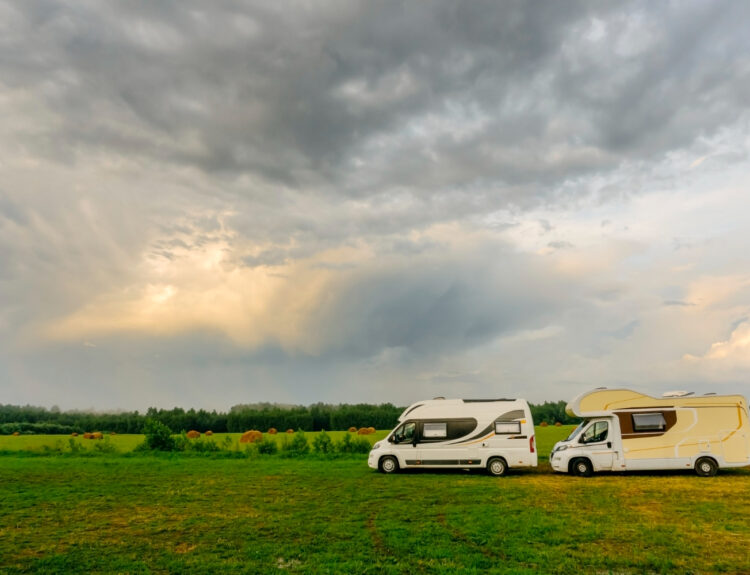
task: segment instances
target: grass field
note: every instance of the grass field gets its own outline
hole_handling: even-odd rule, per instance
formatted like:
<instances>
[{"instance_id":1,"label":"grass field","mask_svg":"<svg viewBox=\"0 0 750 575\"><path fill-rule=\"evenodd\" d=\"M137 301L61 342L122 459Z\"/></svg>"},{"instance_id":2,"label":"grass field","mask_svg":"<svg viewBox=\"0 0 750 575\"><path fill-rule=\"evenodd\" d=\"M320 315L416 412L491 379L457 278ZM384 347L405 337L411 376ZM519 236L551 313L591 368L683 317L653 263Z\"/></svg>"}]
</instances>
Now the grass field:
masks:
<instances>
[{"instance_id":1,"label":"grass field","mask_svg":"<svg viewBox=\"0 0 750 575\"><path fill-rule=\"evenodd\" d=\"M61 449L65 451L70 451L70 443L71 438L82 450L94 451L97 444L107 440L116 451L126 453L131 451L144 441L144 436L139 434L119 434L111 436L107 436L102 440L93 440L85 439L80 436L73 438L69 436L55 435L42 435L0 436L0 452L7 451L23 451L35 453L44 453L51 449ZM217 445L222 446L226 437L230 437L232 448L244 448L245 444L239 445L240 433L218 433L208 438L202 437L214 441ZM386 436L389 430L382 430L370 435L356 437L364 437L372 443ZM285 438L289 438L293 434L279 433L275 435L264 434L264 438L273 438L280 444ZM333 441L339 441L348 432L342 431L329 431L328 434ZM316 432L306 432L306 437L311 441L316 436Z\"/></svg>"},{"instance_id":2,"label":"grass field","mask_svg":"<svg viewBox=\"0 0 750 575\"><path fill-rule=\"evenodd\" d=\"M544 459L537 472L523 471L498 479L480 473L419 471L385 476L368 469L364 456L325 460L313 458L286 459L276 456L236 459L166 455L161 456L27 457L11 454L0 457L0 572L213 573L750 573L750 470L722 471L717 477L705 479L686 473L600 475L585 479L553 474L545 460L552 443L566 429L537 429L539 450Z\"/></svg>"}]
</instances>

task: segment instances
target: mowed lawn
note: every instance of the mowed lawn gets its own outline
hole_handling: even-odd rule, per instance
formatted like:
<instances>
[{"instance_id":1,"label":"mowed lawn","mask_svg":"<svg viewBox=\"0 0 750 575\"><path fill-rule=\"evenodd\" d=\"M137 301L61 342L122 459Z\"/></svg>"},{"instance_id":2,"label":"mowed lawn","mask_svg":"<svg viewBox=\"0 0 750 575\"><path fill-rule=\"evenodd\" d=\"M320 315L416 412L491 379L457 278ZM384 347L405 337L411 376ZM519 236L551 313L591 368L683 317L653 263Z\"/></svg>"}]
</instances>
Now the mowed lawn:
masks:
<instances>
[{"instance_id":1,"label":"mowed lawn","mask_svg":"<svg viewBox=\"0 0 750 575\"><path fill-rule=\"evenodd\" d=\"M750 572L750 471L742 469L703 479L688 473L601 475L583 479L551 473L545 459L551 445L565 429L538 429L537 438L543 460L538 472L522 471L497 479L477 472L413 472L384 476L367 468L365 456L327 460L273 456L233 459L178 455L165 456L31 457L10 454L0 457L0 572L205 573L669 573Z\"/></svg>"}]
</instances>

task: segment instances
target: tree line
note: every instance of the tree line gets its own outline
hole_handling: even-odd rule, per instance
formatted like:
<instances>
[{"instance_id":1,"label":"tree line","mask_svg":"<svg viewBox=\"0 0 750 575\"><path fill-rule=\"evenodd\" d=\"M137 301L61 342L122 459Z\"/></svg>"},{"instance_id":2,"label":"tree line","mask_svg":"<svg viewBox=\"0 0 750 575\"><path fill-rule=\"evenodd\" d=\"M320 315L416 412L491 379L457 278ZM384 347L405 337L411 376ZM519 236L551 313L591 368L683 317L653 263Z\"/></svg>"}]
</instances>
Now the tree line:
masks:
<instances>
[{"instance_id":1,"label":"tree line","mask_svg":"<svg viewBox=\"0 0 750 575\"><path fill-rule=\"evenodd\" d=\"M398 418L405 408L388 403L382 404L333 404L317 403L307 406L262 403L235 405L227 412L187 409L176 407L172 409L150 408L144 413L133 411L107 413L103 412L69 411L27 405L21 406L0 404L0 434L6 435L16 432L26 434L64 434L98 431L125 434L141 433L147 421L151 420L160 422L176 433L193 429L202 432L210 430L215 433L234 432L243 432L250 429L265 431L272 427L282 431L289 429L310 431L333 430L345 430L351 427L374 427L378 429L391 429L397 424ZM577 422L565 413L565 401L530 404L535 424L545 422L551 425L557 422L565 424Z\"/></svg>"}]
</instances>

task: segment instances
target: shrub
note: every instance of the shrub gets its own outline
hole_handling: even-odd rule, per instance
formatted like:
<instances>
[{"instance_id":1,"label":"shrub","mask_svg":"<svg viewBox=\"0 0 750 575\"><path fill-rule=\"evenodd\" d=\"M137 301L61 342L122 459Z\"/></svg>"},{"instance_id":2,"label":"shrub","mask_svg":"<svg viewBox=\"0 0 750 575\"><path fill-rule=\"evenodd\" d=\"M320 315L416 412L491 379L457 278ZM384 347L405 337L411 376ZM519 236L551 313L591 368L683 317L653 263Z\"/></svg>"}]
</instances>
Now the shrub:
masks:
<instances>
[{"instance_id":1,"label":"shrub","mask_svg":"<svg viewBox=\"0 0 750 575\"><path fill-rule=\"evenodd\" d=\"M96 442L93 447L96 452L105 453L115 453L119 450L111 443L109 437L105 437L103 442Z\"/></svg>"},{"instance_id":2,"label":"shrub","mask_svg":"<svg viewBox=\"0 0 750 575\"><path fill-rule=\"evenodd\" d=\"M301 430L295 434L291 441L285 442L282 446L282 450L286 456L296 456L303 455L309 452L309 447L307 439L303 431Z\"/></svg>"},{"instance_id":3,"label":"shrub","mask_svg":"<svg viewBox=\"0 0 750 575\"><path fill-rule=\"evenodd\" d=\"M196 439L200 437L202 435L196 430L191 430L186 433L186 437L190 439Z\"/></svg>"},{"instance_id":4,"label":"shrub","mask_svg":"<svg viewBox=\"0 0 750 575\"><path fill-rule=\"evenodd\" d=\"M272 455L277 453L279 448L277 442L274 440L265 438L254 444L259 454L268 455Z\"/></svg>"},{"instance_id":5,"label":"shrub","mask_svg":"<svg viewBox=\"0 0 750 575\"><path fill-rule=\"evenodd\" d=\"M352 438L351 434L345 434L341 442L337 443L335 447L338 452L343 453L367 453L371 450L371 445L369 441L363 437L358 437Z\"/></svg>"},{"instance_id":6,"label":"shrub","mask_svg":"<svg viewBox=\"0 0 750 575\"><path fill-rule=\"evenodd\" d=\"M172 451L176 450L177 444L171 433L171 431L167 426L160 422L152 419L147 419L142 431L145 436L144 446L147 449L162 451Z\"/></svg>"},{"instance_id":7,"label":"shrub","mask_svg":"<svg viewBox=\"0 0 750 575\"><path fill-rule=\"evenodd\" d=\"M83 449L81 445L75 439L71 438L69 438L68 442L71 453L78 453Z\"/></svg>"},{"instance_id":8,"label":"shrub","mask_svg":"<svg viewBox=\"0 0 750 575\"><path fill-rule=\"evenodd\" d=\"M240 438L240 443L252 443L263 440L263 436L262 432L255 430L249 430L242 434Z\"/></svg>"},{"instance_id":9,"label":"shrub","mask_svg":"<svg viewBox=\"0 0 750 575\"><path fill-rule=\"evenodd\" d=\"M329 435L323 430L314 438L313 442L313 451L316 453L328 454L334 452L334 444Z\"/></svg>"},{"instance_id":10,"label":"shrub","mask_svg":"<svg viewBox=\"0 0 750 575\"><path fill-rule=\"evenodd\" d=\"M188 450L201 453L212 452L216 452L220 451L220 447L212 440L197 439L199 440L191 441L187 442L186 447Z\"/></svg>"}]
</instances>

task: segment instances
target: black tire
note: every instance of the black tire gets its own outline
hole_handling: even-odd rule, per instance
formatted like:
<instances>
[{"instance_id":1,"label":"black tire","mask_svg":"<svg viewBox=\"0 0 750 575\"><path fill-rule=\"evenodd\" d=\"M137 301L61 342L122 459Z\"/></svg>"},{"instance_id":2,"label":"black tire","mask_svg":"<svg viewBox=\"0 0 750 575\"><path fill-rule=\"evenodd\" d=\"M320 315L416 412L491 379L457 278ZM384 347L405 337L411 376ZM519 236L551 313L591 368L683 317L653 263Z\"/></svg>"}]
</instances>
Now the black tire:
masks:
<instances>
[{"instance_id":1,"label":"black tire","mask_svg":"<svg viewBox=\"0 0 750 575\"><path fill-rule=\"evenodd\" d=\"M381 472L387 474L395 473L399 470L399 466L398 462L396 458L392 456L383 456L379 461L378 467Z\"/></svg>"},{"instance_id":2,"label":"black tire","mask_svg":"<svg viewBox=\"0 0 750 575\"><path fill-rule=\"evenodd\" d=\"M589 459L583 458L579 458L572 461L570 465L570 469L571 473L577 476L582 477L590 477L593 473L593 467Z\"/></svg>"},{"instance_id":3,"label":"black tire","mask_svg":"<svg viewBox=\"0 0 750 575\"><path fill-rule=\"evenodd\" d=\"M496 477L500 477L505 475L507 471L507 464L504 459L497 457L490 459L487 464L487 470L489 474Z\"/></svg>"},{"instance_id":4,"label":"black tire","mask_svg":"<svg viewBox=\"0 0 750 575\"><path fill-rule=\"evenodd\" d=\"M697 475L703 477L709 477L717 475L718 466L716 462L712 458L706 457L701 457L696 461L694 469Z\"/></svg>"}]
</instances>

